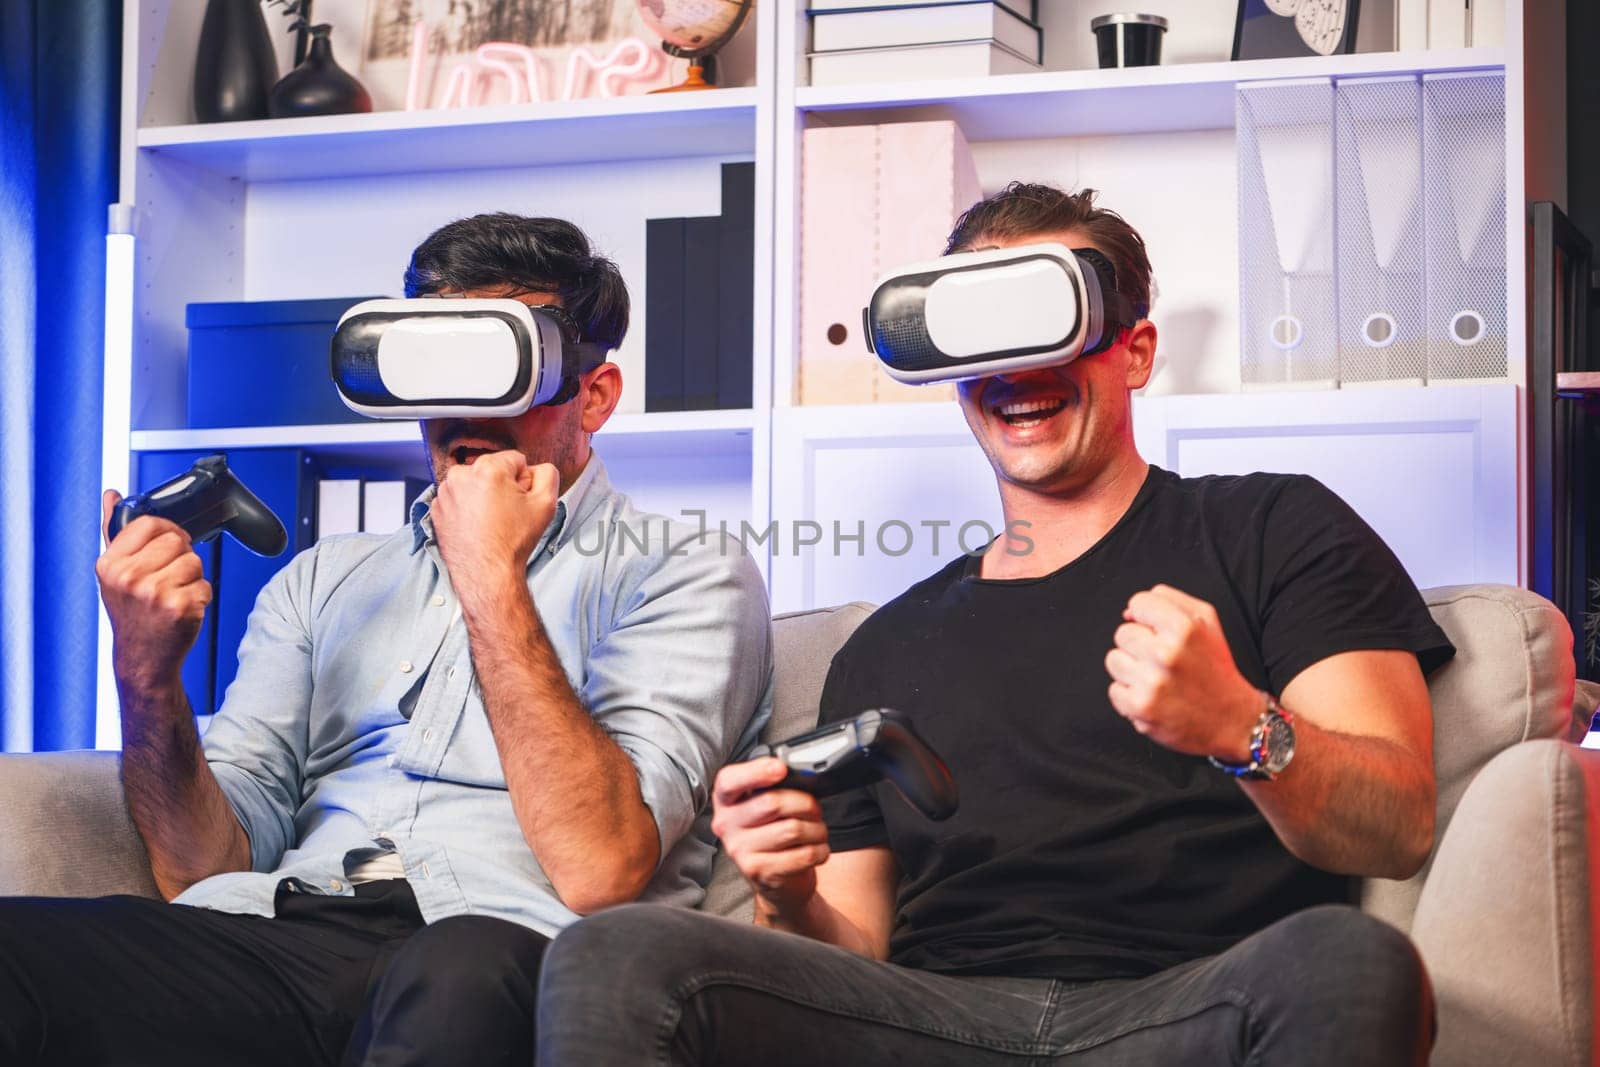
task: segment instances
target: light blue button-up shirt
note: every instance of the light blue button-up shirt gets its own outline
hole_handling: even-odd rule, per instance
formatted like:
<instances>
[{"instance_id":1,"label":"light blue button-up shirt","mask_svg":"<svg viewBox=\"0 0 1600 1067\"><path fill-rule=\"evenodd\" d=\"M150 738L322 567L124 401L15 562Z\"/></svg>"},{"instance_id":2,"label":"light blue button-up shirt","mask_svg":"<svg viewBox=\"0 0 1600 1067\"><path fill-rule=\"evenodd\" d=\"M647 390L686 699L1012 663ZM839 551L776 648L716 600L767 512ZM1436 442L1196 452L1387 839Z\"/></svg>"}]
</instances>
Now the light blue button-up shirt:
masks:
<instances>
[{"instance_id":1,"label":"light blue button-up shirt","mask_svg":"<svg viewBox=\"0 0 1600 1067\"><path fill-rule=\"evenodd\" d=\"M417 502L410 525L390 536L350 535L325 539L295 558L260 592L239 651L239 671L203 741L208 762L250 840L252 870L209 877L177 898L178 903L271 916L278 882L291 877L300 891L349 895L349 871L380 849L397 853L426 920L471 913L512 920L550 935L577 918L556 896L518 824L473 670L467 633L427 516L432 488ZM660 833L662 862L641 899L696 905L709 875L713 844L702 812L715 771L750 742L771 711L772 657L768 602L758 571L737 540L638 511L612 487L597 455L565 494L527 567L528 587L554 650L582 704L629 756Z\"/></svg>"}]
</instances>

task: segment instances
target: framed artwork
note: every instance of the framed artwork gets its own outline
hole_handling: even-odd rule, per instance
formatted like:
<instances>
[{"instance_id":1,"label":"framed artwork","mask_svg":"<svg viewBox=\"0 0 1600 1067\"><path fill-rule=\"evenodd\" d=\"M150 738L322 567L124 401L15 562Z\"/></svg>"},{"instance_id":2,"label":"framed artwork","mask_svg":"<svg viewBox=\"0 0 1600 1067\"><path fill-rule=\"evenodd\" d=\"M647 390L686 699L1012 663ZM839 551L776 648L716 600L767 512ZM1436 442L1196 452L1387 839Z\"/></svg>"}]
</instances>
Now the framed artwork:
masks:
<instances>
[{"instance_id":1,"label":"framed artwork","mask_svg":"<svg viewBox=\"0 0 1600 1067\"><path fill-rule=\"evenodd\" d=\"M407 108L461 107L632 94L671 84L669 60L639 14L637 0L366 0L363 65L371 89L387 98L386 106Z\"/></svg>"},{"instance_id":2,"label":"framed artwork","mask_svg":"<svg viewBox=\"0 0 1600 1067\"><path fill-rule=\"evenodd\" d=\"M1238 0L1232 60L1348 54L1354 51L1360 0Z\"/></svg>"},{"instance_id":3,"label":"framed artwork","mask_svg":"<svg viewBox=\"0 0 1600 1067\"><path fill-rule=\"evenodd\" d=\"M635 21L635 0L416 0L368 0L367 62L409 57L414 25L425 21L434 35L436 48L446 54L465 54L486 43L512 42L540 49L603 44L636 34L641 25Z\"/></svg>"}]
</instances>

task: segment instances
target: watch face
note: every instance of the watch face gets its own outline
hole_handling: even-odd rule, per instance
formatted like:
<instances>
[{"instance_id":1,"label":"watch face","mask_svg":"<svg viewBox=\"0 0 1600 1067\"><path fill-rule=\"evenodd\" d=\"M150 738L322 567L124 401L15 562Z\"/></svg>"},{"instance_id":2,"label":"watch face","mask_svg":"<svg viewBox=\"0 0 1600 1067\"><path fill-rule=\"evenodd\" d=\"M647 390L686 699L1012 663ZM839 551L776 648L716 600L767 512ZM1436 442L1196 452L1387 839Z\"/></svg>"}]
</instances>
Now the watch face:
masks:
<instances>
[{"instance_id":1,"label":"watch face","mask_svg":"<svg viewBox=\"0 0 1600 1067\"><path fill-rule=\"evenodd\" d=\"M1279 773L1288 765L1294 754L1295 746L1295 738L1292 725L1286 720L1275 715L1267 724L1263 741L1263 768L1273 774Z\"/></svg>"}]
</instances>

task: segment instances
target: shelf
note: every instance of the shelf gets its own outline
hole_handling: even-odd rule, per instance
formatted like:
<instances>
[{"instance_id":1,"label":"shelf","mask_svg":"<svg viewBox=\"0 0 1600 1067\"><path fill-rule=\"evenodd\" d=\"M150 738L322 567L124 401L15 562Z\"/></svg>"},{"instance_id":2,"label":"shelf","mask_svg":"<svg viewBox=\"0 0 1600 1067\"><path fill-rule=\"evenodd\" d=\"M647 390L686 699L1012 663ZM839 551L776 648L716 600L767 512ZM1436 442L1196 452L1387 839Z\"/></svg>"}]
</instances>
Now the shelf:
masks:
<instances>
[{"instance_id":1,"label":"shelf","mask_svg":"<svg viewBox=\"0 0 1600 1067\"><path fill-rule=\"evenodd\" d=\"M423 454L418 424L408 421L341 424L135 431L129 436L132 451L195 451L290 447L307 449L333 462L421 462ZM756 422L754 411L732 410L616 414L595 437L596 448L604 454L691 454L748 448Z\"/></svg>"},{"instance_id":2,"label":"shelf","mask_svg":"<svg viewBox=\"0 0 1600 1067\"><path fill-rule=\"evenodd\" d=\"M364 114L142 128L136 141L141 150L233 178L254 181L349 177L681 157L749 154L755 150L757 88L745 87L682 93L446 110L392 111Z\"/></svg>"},{"instance_id":3,"label":"shelf","mask_svg":"<svg viewBox=\"0 0 1600 1067\"><path fill-rule=\"evenodd\" d=\"M1314 77L1337 78L1496 69L1504 67L1504 49L1495 47L1401 53L1369 53L1341 56L1202 63L1110 70L1055 71L984 77L797 88L796 107L814 118L830 112L868 112L850 116L849 122L878 121L887 112L925 108L926 117L955 118L970 141L1230 128L1234 125L1234 89L1242 82Z\"/></svg>"}]
</instances>

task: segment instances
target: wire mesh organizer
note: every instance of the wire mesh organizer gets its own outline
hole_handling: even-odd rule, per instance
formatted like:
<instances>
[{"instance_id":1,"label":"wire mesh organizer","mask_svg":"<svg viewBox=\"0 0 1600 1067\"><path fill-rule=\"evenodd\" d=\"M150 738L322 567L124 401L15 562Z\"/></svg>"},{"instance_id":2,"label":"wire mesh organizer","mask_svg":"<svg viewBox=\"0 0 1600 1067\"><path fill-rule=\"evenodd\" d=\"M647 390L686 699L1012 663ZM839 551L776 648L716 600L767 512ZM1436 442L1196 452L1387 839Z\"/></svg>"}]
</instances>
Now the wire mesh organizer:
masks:
<instances>
[{"instance_id":1,"label":"wire mesh organizer","mask_svg":"<svg viewBox=\"0 0 1600 1067\"><path fill-rule=\"evenodd\" d=\"M1423 383L1427 374L1421 82L1416 76L1340 79L1335 89L1335 240L1337 252L1338 372L1341 386L1369 383Z\"/></svg>"},{"instance_id":2,"label":"wire mesh organizer","mask_svg":"<svg viewBox=\"0 0 1600 1067\"><path fill-rule=\"evenodd\" d=\"M1242 84L1236 94L1241 304L1241 377L1244 388L1331 388L1338 383L1333 225L1333 82L1324 78Z\"/></svg>"},{"instance_id":3,"label":"wire mesh organizer","mask_svg":"<svg viewBox=\"0 0 1600 1067\"><path fill-rule=\"evenodd\" d=\"M1429 382L1502 379L1507 375L1507 323L1506 172L1504 78L1502 73L1429 74L1422 81L1426 233L1427 375Z\"/></svg>"}]
</instances>

